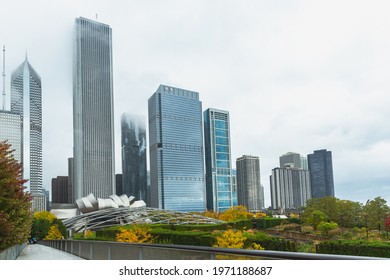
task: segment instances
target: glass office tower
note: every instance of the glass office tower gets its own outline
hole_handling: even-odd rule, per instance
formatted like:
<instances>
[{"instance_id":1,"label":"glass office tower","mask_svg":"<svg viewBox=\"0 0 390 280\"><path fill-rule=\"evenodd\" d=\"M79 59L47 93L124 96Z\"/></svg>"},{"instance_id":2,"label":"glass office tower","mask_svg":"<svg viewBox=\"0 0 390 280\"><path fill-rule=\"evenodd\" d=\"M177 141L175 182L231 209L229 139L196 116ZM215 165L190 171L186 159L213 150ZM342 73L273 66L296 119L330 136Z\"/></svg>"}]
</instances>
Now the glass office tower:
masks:
<instances>
[{"instance_id":1,"label":"glass office tower","mask_svg":"<svg viewBox=\"0 0 390 280\"><path fill-rule=\"evenodd\" d=\"M321 150L316 150L313 154L309 154L307 158L308 160L308 167L310 172L311 186L311 192L312 198L319 198L329 196L334 197L334 181L333 174L332 155L331 151L327 151L325 148Z\"/></svg>"},{"instance_id":2,"label":"glass office tower","mask_svg":"<svg viewBox=\"0 0 390 280\"><path fill-rule=\"evenodd\" d=\"M25 61L11 74L11 112L20 115L22 123L22 149L21 154L23 169L23 178L29 180L25 185L32 195L43 195L42 176L42 93L41 78L29 63L26 56Z\"/></svg>"},{"instance_id":3,"label":"glass office tower","mask_svg":"<svg viewBox=\"0 0 390 280\"><path fill-rule=\"evenodd\" d=\"M115 192L114 145L113 89L112 58L112 30L108 25L80 17L75 20L75 29L73 99L74 153L74 190L75 200L91 193L100 198L106 198Z\"/></svg>"},{"instance_id":4,"label":"glass office tower","mask_svg":"<svg viewBox=\"0 0 390 280\"><path fill-rule=\"evenodd\" d=\"M202 104L199 100L199 93L197 92L176 88L170 86L160 85L157 90L148 101L149 125L150 169L151 184L150 188L151 198L151 206L163 209L182 211L196 211L200 212L206 209L204 177L203 144L202 119Z\"/></svg>"},{"instance_id":5,"label":"glass office tower","mask_svg":"<svg viewBox=\"0 0 390 280\"><path fill-rule=\"evenodd\" d=\"M122 114L121 120L122 152L122 172L123 176L122 191L119 195L124 193L128 196L134 196L136 200L142 200L147 201L146 197L147 179L146 144L146 126L144 117L128 114Z\"/></svg>"},{"instance_id":6,"label":"glass office tower","mask_svg":"<svg viewBox=\"0 0 390 280\"><path fill-rule=\"evenodd\" d=\"M231 156L230 133L230 123L229 112L211 108L204 111L204 124L205 146L206 179L207 209L217 212L222 212L228 209L234 205L236 192L233 191L231 168Z\"/></svg>"}]
</instances>

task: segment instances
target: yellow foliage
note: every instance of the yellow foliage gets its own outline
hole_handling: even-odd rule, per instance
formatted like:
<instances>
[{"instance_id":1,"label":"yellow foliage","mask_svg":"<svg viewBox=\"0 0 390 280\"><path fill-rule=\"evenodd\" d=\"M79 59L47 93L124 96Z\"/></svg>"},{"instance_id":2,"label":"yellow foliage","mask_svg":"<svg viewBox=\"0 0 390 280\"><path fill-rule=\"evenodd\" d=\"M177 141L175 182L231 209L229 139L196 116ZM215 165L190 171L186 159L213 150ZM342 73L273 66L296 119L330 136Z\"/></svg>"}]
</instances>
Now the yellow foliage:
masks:
<instances>
[{"instance_id":1,"label":"yellow foliage","mask_svg":"<svg viewBox=\"0 0 390 280\"><path fill-rule=\"evenodd\" d=\"M219 219L225 221L229 221L227 222L245 219L249 219L253 218L253 214L252 214L248 212L246 207L241 205L237 205L239 206L234 206L228 209L219 215Z\"/></svg>"},{"instance_id":2,"label":"yellow foliage","mask_svg":"<svg viewBox=\"0 0 390 280\"><path fill-rule=\"evenodd\" d=\"M213 246L213 247L226 248L232 248L241 249L244 247L244 243L247 238L244 236L242 231L237 231L230 229L229 229L216 238L216 242Z\"/></svg>"},{"instance_id":3,"label":"yellow foliage","mask_svg":"<svg viewBox=\"0 0 390 280\"><path fill-rule=\"evenodd\" d=\"M47 211L42 211L40 212L34 212L33 218L34 217L36 219L43 219L47 220L51 223L53 223L54 220L58 218L53 214Z\"/></svg>"},{"instance_id":4,"label":"yellow foliage","mask_svg":"<svg viewBox=\"0 0 390 280\"><path fill-rule=\"evenodd\" d=\"M92 231L91 230L87 230L83 232L85 233L83 234L85 238L88 238L92 236Z\"/></svg>"},{"instance_id":5,"label":"yellow foliage","mask_svg":"<svg viewBox=\"0 0 390 280\"><path fill-rule=\"evenodd\" d=\"M255 218L262 218L266 217L266 214L262 212L259 212L255 214Z\"/></svg>"},{"instance_id":6,"label":"yellow foliage","mask_svg":"<svg viewBox=\"0 0 390 280\"><path fill-rule=\"evenodd\" d=\"M44 239L45 240L53 240L62 239L63 237L60 231L59 232L58 225L56 224L51 226L49 231L47 235Z\"/></svg>"},{"instance_id":7,"label":"yellow foliage","mask_svg":"<svg viewBox=\"0 0 390 280\"><path fill-rule=\"evenodd\" d=\"M202 215L209 218L219 219L219 217L218 213L208 210L204 212L203 211Z\"/></svg>"},{"instance_id":8,"label":"yellow foliage","mask_svg":"<svg viewBox=\"0 0 390 280\"><path fill-rule=\"evenodd\" d=\"M136 226L130 229L120 229L120 233L117 234L115 240L118 242L140 243L152 243L153 241L152 235L150 233L150 229L145 227Z\"/></svg>"}]
</instances>

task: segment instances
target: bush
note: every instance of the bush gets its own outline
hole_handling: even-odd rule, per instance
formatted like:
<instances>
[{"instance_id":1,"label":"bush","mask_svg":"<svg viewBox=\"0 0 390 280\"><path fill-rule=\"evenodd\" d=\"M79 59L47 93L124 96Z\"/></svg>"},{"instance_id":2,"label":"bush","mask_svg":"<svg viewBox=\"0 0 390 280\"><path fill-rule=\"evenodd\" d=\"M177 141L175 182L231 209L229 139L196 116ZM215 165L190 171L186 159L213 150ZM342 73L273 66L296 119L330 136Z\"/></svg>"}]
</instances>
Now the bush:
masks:
<instances>
[{"instance_id":1,"label":"bush","mask_svg":"<svg viewBox=\"0 0 390 280\"><path fill-rule=\"evenodd\" d=\"M382 242L371 242L355 240L338 240L336 241L327 241L319 243L316 247L316 252L319 253L325 254L348 255L362 256L379 257L390 258L390 243Z\"/></svg>"}]
</instances>

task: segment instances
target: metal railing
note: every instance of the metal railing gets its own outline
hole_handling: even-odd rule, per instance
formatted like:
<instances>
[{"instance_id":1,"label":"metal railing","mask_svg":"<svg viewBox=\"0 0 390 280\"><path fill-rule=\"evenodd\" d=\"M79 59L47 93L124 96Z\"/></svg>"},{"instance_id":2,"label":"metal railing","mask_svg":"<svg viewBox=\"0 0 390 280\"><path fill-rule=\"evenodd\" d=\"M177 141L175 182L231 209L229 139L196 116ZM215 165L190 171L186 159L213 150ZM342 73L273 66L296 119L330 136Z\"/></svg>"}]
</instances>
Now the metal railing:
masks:
<instances>
[{"instance_id":1,"label":"metal railing","mask_svg":"<svg viewBox=\"0 0 390 280\"><path fill-rule=\"evenodd\" d=\"M177 245L128 243L99 241L77 240L41 240L40 244L52 247L72 254L88 260L199 260L232 259L241 259L286 260L364 260L381 259L379 258L354 256L289 252L278 251L235 249L196 246Z\"/></svg>"}]
</instances>

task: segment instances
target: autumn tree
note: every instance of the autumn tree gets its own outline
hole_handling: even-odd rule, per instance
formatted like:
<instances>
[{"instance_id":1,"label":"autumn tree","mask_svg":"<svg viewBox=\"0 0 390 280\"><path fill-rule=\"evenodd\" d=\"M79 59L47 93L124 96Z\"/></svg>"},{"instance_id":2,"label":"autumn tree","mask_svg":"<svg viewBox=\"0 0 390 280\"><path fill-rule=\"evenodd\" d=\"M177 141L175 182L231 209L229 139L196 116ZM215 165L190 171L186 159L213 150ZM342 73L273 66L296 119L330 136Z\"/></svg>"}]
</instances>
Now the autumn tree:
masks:
<instances>
[{"instance_id":1,"label":"autumn tree","mask_svg":"<svg viewBox=\"0 0 390 280\"><path fill-rule=\"evenodd\" d=\"M118 242L141 243L152 243L153 241L153 237L150 231L151 231L150 227L149 227L145 225L135 225L128 229L121 228L119 233L116 235L115 240Z\"/></svg>"},{"instance_id":2,"label":"autumn tree","mask_svg":"<svg viewBox=\"0 0 390 280\"><path fill-rule=\"evenodd\" d=\"M61 234L58 239L64 238L67 236L67 232L66 228L62 222L62 221L58 220L56 216L53 214L47 211L41 211L39 212L35 212L33 216L33 220L31 230L31 237L34 237L38 239L47 239L48 234L54 235L49 231L54 231L54 228L51 228L54 226L59 232Z\"/></svg>"},{"instance_id":3,"label":"autumn tree","mask_svg":"<svg viewBox=\"0 0 390 280\"><path fill-rule=\"evenodd\" d=\"M28 181L22 178L22 165L13 157L13 150L11 150L11 145L4 141L0 143L0 250L4 249L16 244L20 244L28 240L30 231L32 218L30 209L31 207L31 197L29 193L25 192L24 184Z\"/></svg>"},{"instance_id":4,"label":"autumn tree","mask_svg":"<svg viewBox=\"0 0 390 280\"><path fill-rule=\"evenodd\" d=\"M247 219L253 218L254 216L253 214L249 213L246 207L241 205L237 205L239 206L234 206L221 213L219 216L219 219L225 221L229 221L227 222L233 221Z\"/></svg>"}]
</instances>

